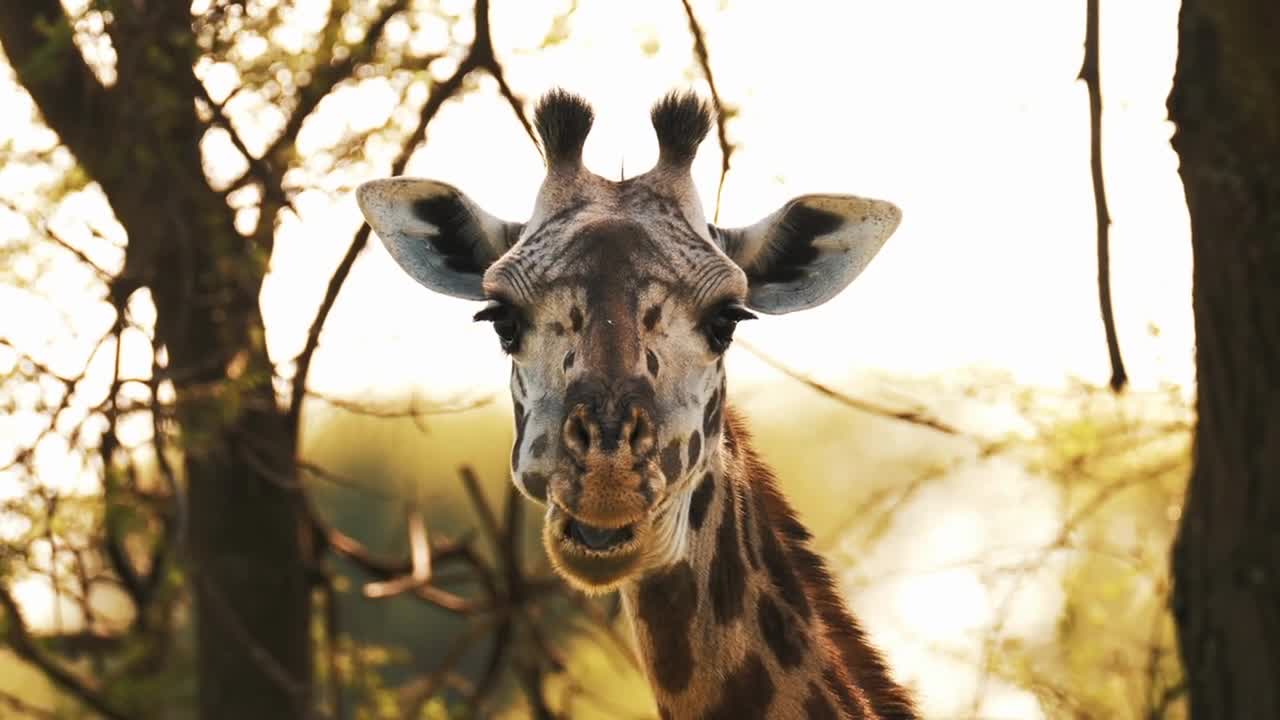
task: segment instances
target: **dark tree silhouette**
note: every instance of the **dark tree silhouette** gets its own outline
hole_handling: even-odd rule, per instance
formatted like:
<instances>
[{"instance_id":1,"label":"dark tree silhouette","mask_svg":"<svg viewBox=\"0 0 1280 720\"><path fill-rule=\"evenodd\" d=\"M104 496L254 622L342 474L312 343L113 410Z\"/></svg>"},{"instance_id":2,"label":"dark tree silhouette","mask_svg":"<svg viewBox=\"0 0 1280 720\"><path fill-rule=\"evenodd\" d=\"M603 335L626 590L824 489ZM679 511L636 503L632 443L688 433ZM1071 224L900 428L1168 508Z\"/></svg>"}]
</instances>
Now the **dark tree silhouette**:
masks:
<instances>
[{"instance_id":1,"label":"dark tree silhouette","mask_svg":"<svg viewBox=\"0 0 1280 720\"><path fill-rule=\"evenodd\" d=\"M288 717L310 700L309 597L302 519L287 483L293 476L291 428L276 402L257 299L262 277L260 254L269 252L275 213L264 206L262 227L252 242L237 232L226 199L206 182L199 145L207 127L197 114L195 100L204 94L192 67L199 52L187 3L113 3L114 19L107 28L117 56L117 82L107 86L97 80L74 45L62 6L55 0L5 4L0 13L0 39L20 81L34 99L44 119L104 193L129 237L124 271L109 282L111 302L120 310L138 288L149 288L157 311L156 342L168 352L167 375L176 390L175 419L187 438L184 456L190 512L188 538L195 588L203 717ZM222 411L231 392L241 410L227 417ZM218 641L229 636L252 638L252 645ZM144 592L143 581L131 593Z\"/></svg>"},{"instance_id":2,"label":"dark tree silhouette","mask_svg":"<svg viewBox=\"0 0 1280 720\"><path fill-rule=\"evenodd\" d=\"M282 18L275 11L259 18L241 2L218 0L196 18L189 2L111 2L91 4L114 55L113 77L101 80L75 41L78 29L58 0L36 0L0 5L0 45L43 120L105 196L128 237L123 270L116 275L99 271L117 316L115 336L128 324L125 309L137 290L147 289L156 312L153 344L157 360L149 383L155 457L170 491L149 496L113 479L121 466L137 471L116 437L120 362L106 402L94 410L109 423L106 433L81 445L100 456L107 503L128 494L168 508L155 513L168 531L154 539L151 561L139 563L108 511L101 549L138 615L129 632L139 637L172 619L174 592L163 592L177 552L195 611L199 713L204 718L310 717L316 713L313 689L312 592L322 585L321 553L357 549L349 543L335 548L333 532L319 526L302 493L296 452L307 370L328 310L369 232L362 228L334 278L294 371L291 402L280 403L272 379L286 374L269 359L258 301L280 214L290 208L288 172L301 163L295 151L296 135L324 98L372 64L408 71L425 69L436 56L418 57L400 47L388 58L380 42L389 20L409 7L408 0L359 5L335 3L307 68L284 63L277 48L256 64L239 63L243 86L275 100L285 114L284 126L263 153L253 155L195 73L200 58L228 61L244 32L266 36ZM8 588L0 586L0 604L11 649L44 671L57 685L107 717L164 714L164 710L112 689L120 683L78 674L33 639ZM489 41L487 0L476 0L475 35L452 76L433 85L414 129L403 137L391 174L401 172L443 102L465 91L464 80L475 71L488 72L524 123L522 106L505 82ZM202 164L201 141L213 127L226 132L249 168L228 187L213 187ZM5 339L35 375L63 383L63 401L52 414L50 432L85 376L63 378ZM259 191L258 219L249 232L237 231L230 193L250 185ZM166 665L165 642L147 639L151 674ZM175 399L161 404L157 387L162 380L172 383ZM169 449L181 452L182 468L169 467ZM366 31L357 42L343 40L360 23ZM24 450L14 464L28 463L32 453ZM292 67L290 84L275 80Z\"/></svg>"},{"instance_id":3,"label":"dark tree silhouette","mask_svg":"<svg viewBox=\"0 0 1280 720\"><path fill-rule=\"evenodd\" d=\"M1179 21L1179 55L1168 107L1177 129L1172 142L1179 156L1191 223L1194 265L1193 300L1197 341L1198 419L1193 470L1172 561L1175 583L1173 603L1194 718L1280 718L1280 229L1280 44L1280 3L1239 0L1184 0Z\"/></svg>"}]
</instances>

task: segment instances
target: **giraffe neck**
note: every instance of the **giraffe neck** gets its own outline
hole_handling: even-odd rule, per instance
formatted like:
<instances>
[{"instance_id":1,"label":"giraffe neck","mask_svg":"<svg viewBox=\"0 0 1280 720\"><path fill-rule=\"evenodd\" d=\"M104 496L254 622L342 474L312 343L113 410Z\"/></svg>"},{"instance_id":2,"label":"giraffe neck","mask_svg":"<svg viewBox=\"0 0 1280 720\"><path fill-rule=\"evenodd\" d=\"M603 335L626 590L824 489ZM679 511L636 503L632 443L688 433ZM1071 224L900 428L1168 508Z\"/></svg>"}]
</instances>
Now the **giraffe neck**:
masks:
<instances>
[{"instance_id":1,"label":"giraffe neck","mask_svg":"<svg viewBox=\"0 0 1280 720\"><path fill-rule=\"evenodd\" d=\"M644 664L663 718L914 718L910 699L890 678L877 652L868 644L837 593L824 563L809 547L810 536L778 492L771 471L756 457L742 423L729 411L712 471L694 482L689 506L689 540L684 558L623 587L622 594Z\"/></svg>"}]
</instances>

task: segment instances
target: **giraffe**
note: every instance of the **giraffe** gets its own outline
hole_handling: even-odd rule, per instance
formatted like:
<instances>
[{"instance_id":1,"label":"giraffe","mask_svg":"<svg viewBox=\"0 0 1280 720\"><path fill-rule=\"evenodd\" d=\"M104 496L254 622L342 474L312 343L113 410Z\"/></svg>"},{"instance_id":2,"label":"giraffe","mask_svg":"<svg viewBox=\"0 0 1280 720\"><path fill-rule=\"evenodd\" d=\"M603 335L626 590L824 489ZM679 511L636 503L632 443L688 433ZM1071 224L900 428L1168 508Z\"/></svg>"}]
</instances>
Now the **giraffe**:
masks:
<instances>
[{"instance_id":1,"label":"giraffe","mask_svg":"<svg viewBox=\"0 0 1280 720\"><path fill-rule=\"evenodd\" d=\"M557 88L539 100L534 118L548 168L528 222L507 222L487 213L457 188L439 181L402 177L373 180L357 188L357 200L366 220L407 275L435 292L486 303L474 319L490 322L510 360L515 429L510 461L512 480L527 497L546 506L542 540L553 567L571 586L592 595L618 590L662 718L915 718L915 707L846 607L831 575L728 401L723 358L738 322L811 308L828 300L854 280L897 227L901 212L891 203L846 195L800 195L749 227L723 228L706 222L689 168L713 120L712 109L694 93L670 93L655 104L650 114L659 144L659 160L646 174L611 182L584 168L581 152L595 116L588 102Z\"/></svg>"}]
</instances>

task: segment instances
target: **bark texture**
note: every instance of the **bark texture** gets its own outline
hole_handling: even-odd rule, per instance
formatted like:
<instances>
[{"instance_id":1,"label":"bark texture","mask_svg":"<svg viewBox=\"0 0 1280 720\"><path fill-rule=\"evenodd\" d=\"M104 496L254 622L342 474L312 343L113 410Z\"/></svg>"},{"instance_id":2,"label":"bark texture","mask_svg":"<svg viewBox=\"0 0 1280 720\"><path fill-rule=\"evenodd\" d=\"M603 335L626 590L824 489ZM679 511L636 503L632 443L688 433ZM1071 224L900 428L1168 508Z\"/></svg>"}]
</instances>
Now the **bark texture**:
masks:
<instances>
[{"instance_id":1,"label":"bark texture","mask_svg":"<svg viewBox=\"0 0 1280 720\"><path fill-rule=\"evenodd\" d=\"M1280 718L1280 41L1280 4L1267 0L1184 0L1179 22L1179 55L1169 107L1191 221L1194 262L1194 307L1197 338L1198 422L1194 466L1172 561L1174 584L1173 606L1194 718Z\"/></svg>"},{"instance_id":2,"label":"bark texture","mask_svg":"<svg viewBox=\"0 0 1280 720\"><path fill-rule=\"evenodd\" d=\"M117 82L100 84L73 44L67 19L58 0L0 3L0 44L43 117L106 196L129 237L124 271L111 282L111 297L119 309L138 288L149 288L157 312L156 337L168 354L167 378L173 379L190 514L184 568L195 598L198 674L201 718L284 718L308 715L311 681L310 604L302 520L293 490L295 429L275 399L257 302L268 250L235 232L232 213L221 194L210 188L202 168L199 142L205 131L194 106L202 92L191 68L197 53L188 2L113 3L115 19L108 29L117 55Z\"/></svg>"}]
</instances>

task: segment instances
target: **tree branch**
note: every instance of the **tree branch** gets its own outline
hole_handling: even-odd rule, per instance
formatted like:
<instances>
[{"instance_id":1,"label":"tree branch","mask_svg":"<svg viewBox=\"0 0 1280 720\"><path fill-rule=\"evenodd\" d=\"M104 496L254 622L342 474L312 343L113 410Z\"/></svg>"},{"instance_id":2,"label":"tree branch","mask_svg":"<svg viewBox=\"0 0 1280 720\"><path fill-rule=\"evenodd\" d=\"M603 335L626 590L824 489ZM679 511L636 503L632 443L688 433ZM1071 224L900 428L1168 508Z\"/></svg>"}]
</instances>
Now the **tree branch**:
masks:
<instances>
[{"instance_id":1,"label":"tree branch","mask_svg":"<svg viewBox=\"0 0 1280 720\"><path fill-rule=\"evenodd\" d=\"M229 118L225 114L224 109L225 101L222 105L214 101L203 82L197 83L200 98L209 108L214 125L221 127L226 131L233 146L245 159L248 165L246 172L222 191L227 194L243 186L252 179L261 182L264 201L269 193L296 215L300 215L280 185L280 175L273 173L271 165L265 160L255 156L250 152Z\"/></svg>"},{"instance_id":2,"label":"tree branch","mask_svg":"<svg viewBox=\"0 0 1280 720\"><path fill-rule=\"evenodd\" d=\"M727 120L736 112L724 103L718 91L712 70L704 32L696 17L689 0L682 0L682 2L694 42L694 52L708 85L716 115L717 138L722 154L720 171L716 195L713 222L718 222L723 190L732 155L737 147L729 142L727 134Z\"/></svg>"},{"instance_id":3,"label":"tree branch","mask_svg":"<svg viewBox=\"0 0 1280 720\"><path fill-rule=\"evenodd\" d=\"M353 414L382 419L395 419L410 418L420 430L426 432L426 417L431 416L467 412L487 405L493 401L493 396L480 397L447 405L431 406L424 406L417 394L412 394L404 407L381 407L371 404L341 398L317 391L308 389L305 394L309 397L319 400L335 408Z\"/></svg>"},{"instance_id":4,"label":"tree branch","mask_svg":"<svg viewBox=\"0 0 1280 720\"><path fill-rule=\"evenodd\" d=\"M862 399L853 397L794 370L742 340L737 340L734 344L739 345L766 364L790 378L805 385L816 392L849 407L869 413L921 426L950 435L962 436L964 434L954 427L918 411L907 410L903 411L890 409Z\"/></svg>"},{"instance_id":5,"label":"tree branch","mask_svg":"<svg viewBox=\"0 0 1280 720\"><path fill-rule=\"evenodd\" d=\"M401 175L413 152L421 142L425 142L427 128L443 104L461 90L465 78L476 69L483 69L501 79L501 69L495 59L489 31L489 0L476 0L474 11L476 34L472 47L451 76L433 87L420 113L417 125L406 139L391 166L390 175ZM367 244L372 230L365 223L357 232L329 282L324 296L310 328L303 349L297 358L291 393L288 418L290 426L296 432L300 418L302 402L306 395L306 383L310 366L322 329L342 287L350 273L356 259ZM505 86L505 81L499 80L500 88Z\"/></svg>"},{"instance_id":6,"label":"tree branch","mask_svg":"<svg viewBox=\"0 0 1280 720\"><path fill-rule=\"evenodd\" d=\"M327 52L319 58L310 83L300 89L297 103L280 134L263 155L264 159L273 164L280 175L287 164L279 156L291 148L302 125L320 103L326 97L340 84L350 78L357 67L371 60L388 23L394 16L407 8L409 0L393 0L382 9L370 25L362 41L352 46L348 46L349 52L344 59L334 62L332 55L333 45L326 45L323 49ZM343 14L337 11L337 7L332 7L329 27L336 35L341 24Z\"/></svg>"},{"instance_id":7,"label":"tree branch","mask_svg":"<svg viewBox=\"0 0 1280 720\"><path fill-rule=\"evenodd\" d=\"M1099 64L1099 0L1086 0L1086 34L1083 60L1078 78L1084 81L1088 90L1090 121L1090 162L1096 213L1099 302L1112 372L1109 383L1113 391L1120 392L1128 381L1119 347L1112 306L1110 279L1109 235L1110 218L1105 193L1101 144L1101 98Z\"/></svg>"},{"instance_id":8,"label":"tree branch","mask_svg":"<svg viewBox=\"0 0 1280 720\"><path fill-rule=\"evenodd\" d=\"M37 215L35 218L28 217L27 213L7 199L0 198L0 206L25 219L43 233L46 239L73 255L84 264L94 271L100 280L109 284L112 279L112 274L92 260L82 251L62 237L49 225L47 220Z\"/></svg>"},{"instance_id":9,"label":"tree branch","mask_svg":"<svg viewBox=\"0 0 1280 720\"><path fill-rule=\"evenodd\" d=\"M7 707L21 716L38 720L58 720L58 716L52 711L30 704L19 697L8 692L0 690L0 707Z\"/></svg>"},{"instance_id":10,"label":"tree branch","mask_svg":"<svg viewBox=\"0 0 1280 720\"><path fill-rule=\"evenodd\" d=\"M34 665L57 686L110 720L125 720L126 716L108 703L98 689L60 665L57 661L47 656L30 635L17 603L7 589L0 587L0 606L8 617L5 629L9 646L18 656Z\"/></svg>"},{"instance_id":11,"label":"tree branch","mask_svg":"<svg viewBox=\"0 0 1280 720\"><path fill-rule=\"evenodd\" d=\"M504 72L496 60L491 54L491 59L486 68L494 78L498 86L499 92L508 103L528 136L535 147L541 149L533 127L525 113L523 101L512 90L506 81Z\"/></svg>"},{"instance_id":12,"label":"tree branch","mask_svg":"<svg viewBox=\"0 0 1280 720\"><path fill-rule=\"evenodd\" d=\"M20 82L35 101L46 123L96 178L102 169L95 162L104 132L114 124L114 90L101 85L87 65L73 41L71 26L59 0L29 0L25 2L0 2L0 42Z\"/></svg>"}]
</instances>

